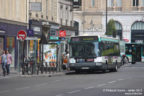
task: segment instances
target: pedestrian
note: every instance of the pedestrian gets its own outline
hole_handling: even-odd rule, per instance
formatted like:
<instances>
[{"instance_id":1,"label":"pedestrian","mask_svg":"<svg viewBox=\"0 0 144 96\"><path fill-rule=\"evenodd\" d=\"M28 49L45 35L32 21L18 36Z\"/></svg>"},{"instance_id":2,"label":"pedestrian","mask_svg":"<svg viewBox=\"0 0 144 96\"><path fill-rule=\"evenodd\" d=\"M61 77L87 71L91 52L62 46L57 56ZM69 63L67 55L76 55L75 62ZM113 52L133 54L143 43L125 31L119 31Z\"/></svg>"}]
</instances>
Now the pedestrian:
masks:
<instances>
[{"instance_id":1,"label":"pedestrian","mask_svg":"<svg viewBox=\"0 0 144 96\"><path fill-rule=\"evenodd\" d=\"M6 53L7 57L7 63L6 65L7 75L11 74L10 73L10 66L12 63L12 56L9 52L8 49Z\"/></svg>"},{"instance_id":2,"label":"pedestrian","mask_svg":"<svg viewBox=\"0 0 144 96\"><path fill-rule=\"evenodd\" d=\"M0 76L2 72L2 66L1 59L1 55L0 58Z\"/></svg>"},{"instance_id":3,"label":"pedestrian","mask_svg":"<svg viewBox=\"0 0 144 96\"><path fill-rule=\"evenodd\" d=\"M68 56L65 54L63 54L62 57L63 58L62 62L63 62L62 66L63 70L67 70L68 65L67 67L68 60Z\"/></svg>"},{"instance_id":4,"label":"pedestrian","mask_svg":"<svg viewBox=\"0 0 144 96\"><path fill-rule=\"evenodd\" d=\"M3 54L1 56L1 61L3 73L3 76L7 75L6 74L6 70L7 58L6 51L3 51Z\"/></svg>"}]
</instances>

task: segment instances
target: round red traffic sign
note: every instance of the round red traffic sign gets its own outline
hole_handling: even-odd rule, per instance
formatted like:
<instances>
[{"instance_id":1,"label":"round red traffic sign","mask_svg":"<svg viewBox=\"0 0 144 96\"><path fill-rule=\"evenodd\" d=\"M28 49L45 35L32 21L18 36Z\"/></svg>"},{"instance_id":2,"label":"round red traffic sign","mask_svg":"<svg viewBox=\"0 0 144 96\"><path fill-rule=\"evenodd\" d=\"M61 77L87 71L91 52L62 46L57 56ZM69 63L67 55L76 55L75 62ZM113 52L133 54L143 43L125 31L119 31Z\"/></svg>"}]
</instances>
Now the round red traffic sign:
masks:
<instances>
[{"instance_id":1,"label":"round red traffic sign","mask_svg":"<svg viewBox=\"0 0 144 96\"><path fill-rule=\"evenodd\" d=\"M25 40L25 39L27 35L25 31L21 30L17 33L17 38L20 39Z\"/></svg>"}]
</instances>

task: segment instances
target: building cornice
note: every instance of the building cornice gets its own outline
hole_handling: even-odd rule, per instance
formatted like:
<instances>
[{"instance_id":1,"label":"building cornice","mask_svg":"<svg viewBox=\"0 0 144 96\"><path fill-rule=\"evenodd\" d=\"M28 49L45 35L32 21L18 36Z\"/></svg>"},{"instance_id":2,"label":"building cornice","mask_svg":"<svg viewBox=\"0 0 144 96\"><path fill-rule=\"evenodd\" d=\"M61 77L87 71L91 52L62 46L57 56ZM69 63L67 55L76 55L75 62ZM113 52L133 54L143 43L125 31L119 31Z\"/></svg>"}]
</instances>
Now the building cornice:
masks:
<instances>
[{"instance_id":1,"label":"building cornice","mask_svg":"<svg viewBox=\"0 0 144 96\"><path fill-rule=\"evenodd\" d=\"M0 22L12 24L18 25L27 26L27 23L20 22L16 21L9 20L0 18Z\"/></svg>"},{"instance_id":2,"label":"building cornice","mask_svg":"<svg viewBox=\"0 0 144 96\"><path fill-rule=\"evenodd\" d=\"M120 16L131 15L137 16L138 15L144 15L144 12L125 12L117 11L119 12L114 11L116 12L108 11L108 15L116 15ZM93 12L79 11L74 11L74 14L89 15L105 15L107 13L105 11Z\"/></svg>"},{"instance_id":3,"label":"building cornice","mask_svg":"<svg viewBox=\"0 0 144 96\"><path fill-rule=\"evenodd\" d=\"M114 16L128 16L126 15L133 16L131 15L136 16L143 16L144 14L144 12L108 12L108 15L112 16L116 15ZM104 15L107 13L103 12L103 16Z\"/></svg>"}]
</instances>

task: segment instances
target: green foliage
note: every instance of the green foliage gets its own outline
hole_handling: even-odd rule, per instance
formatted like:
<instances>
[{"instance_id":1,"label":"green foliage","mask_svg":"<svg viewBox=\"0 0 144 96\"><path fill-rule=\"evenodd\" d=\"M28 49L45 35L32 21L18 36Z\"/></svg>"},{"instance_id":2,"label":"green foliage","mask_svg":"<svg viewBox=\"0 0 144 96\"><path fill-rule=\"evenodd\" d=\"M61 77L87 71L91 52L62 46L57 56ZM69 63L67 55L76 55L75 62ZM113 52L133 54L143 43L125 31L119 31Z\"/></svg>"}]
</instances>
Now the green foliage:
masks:
<instances>
[{"instance_id":1,"label":"green foliage","mask_svg":"<svg viewBox=\"0 0 144 96\"><path fill-rule=\"evenodd\" d=\"M51 44L50 47L52 49L56 47L56 44Z\"/></svg>"},{"instance_id":2,"label":"green foliage","mask_svg":"<svg viewBox=\"0 0 144 96\"><path fill-rule=\"evenodd\" d=\"M116 37L116 33L115 22L112 18L108 23L107 26L107 33L106 31L105 35L110 35L114 37Z\"/></svg>"}]
</instances>

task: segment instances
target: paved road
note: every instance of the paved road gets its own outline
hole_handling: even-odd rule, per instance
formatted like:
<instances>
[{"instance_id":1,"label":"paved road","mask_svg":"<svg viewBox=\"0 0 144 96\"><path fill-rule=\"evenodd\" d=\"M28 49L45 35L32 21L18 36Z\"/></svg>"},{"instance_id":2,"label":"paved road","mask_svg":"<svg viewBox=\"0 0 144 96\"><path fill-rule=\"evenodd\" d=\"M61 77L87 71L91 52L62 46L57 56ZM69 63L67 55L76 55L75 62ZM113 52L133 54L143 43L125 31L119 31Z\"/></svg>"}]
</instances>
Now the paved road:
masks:
<instances>
[{"instance_id":1,"label":"paved road","mask_svg":"<svg viewBox=\"0 0 144 96\"><path fill-rule=\"evenodd\" d=\"M129 65L121 67L118 72L104 73L106 74L100 73L88 74L84 73L80 74L73 74L48 77L16 77L10 78L0 79L0 96L144 96L144 64L140 63L133 65Z\"/></svg>"}]
</instances>

